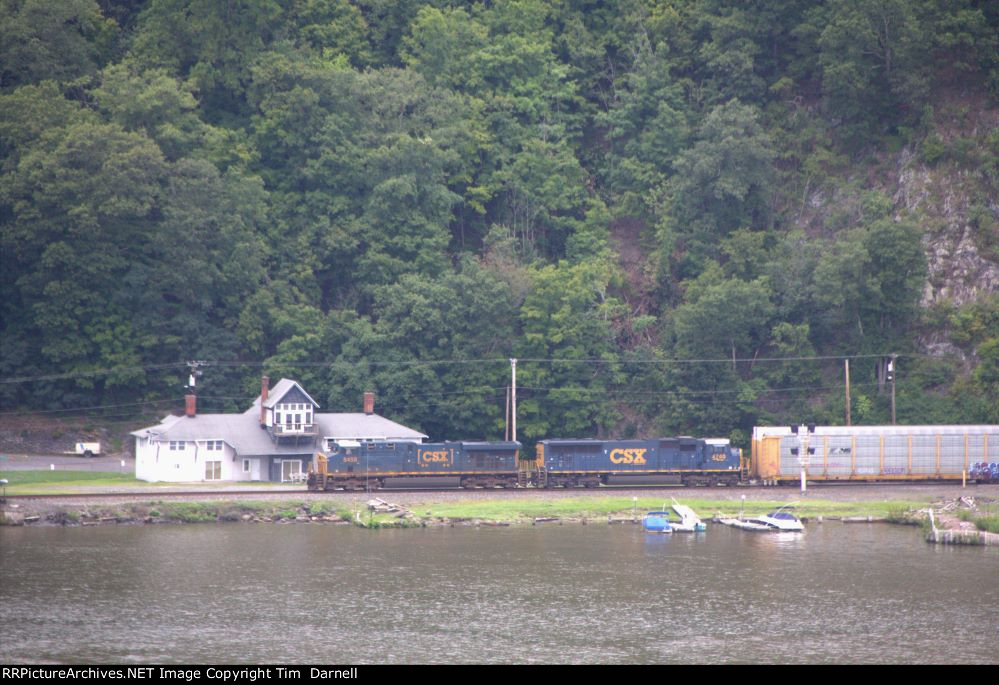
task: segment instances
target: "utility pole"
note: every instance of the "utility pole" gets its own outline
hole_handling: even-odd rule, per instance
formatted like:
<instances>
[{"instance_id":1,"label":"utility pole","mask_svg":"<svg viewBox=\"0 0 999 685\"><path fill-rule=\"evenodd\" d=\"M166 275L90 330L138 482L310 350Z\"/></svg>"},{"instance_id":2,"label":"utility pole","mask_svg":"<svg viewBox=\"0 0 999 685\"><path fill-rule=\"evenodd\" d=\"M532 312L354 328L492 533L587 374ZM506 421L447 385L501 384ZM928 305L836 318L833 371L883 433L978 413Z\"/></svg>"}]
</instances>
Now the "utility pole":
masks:
<instances>
[{"instance_id":1,"label":"utility pole","mask_svg":"<svg viewBox=\"0 0 999 685\"><path fill-rule=\"evenodd\" d=\"M517 414L516 403L516 370L517 358L510 358L512 379L512 385L511 400L512 407L511 412L512 416L511 427L511 440L516 442L517 438L516 423Z\"/></svg>"},{"instance_id":2,"label":"utility pole","mask_svg":"<svg viewBox=\"0 0 999 685\"><path fill-rule=\"evenodd\" d=\"M850 386L849 359L844 359L845 369L845 388L846 394L845 398L846 416L846 426L851 426L851 409Z\"/></svg>"},{"instance_id":3,"label":"utility pole","mask_svg":"<svg viewBox=\"0 0 999 685\"><path fill-rule=\"evenodd\" d=\"M891 421L893 426L896 425L896 408L895 375L895 362L898 355L894 353L890 355L890 359L888 365L888 379L891 384Z\"/></svg>"},{"instance_id":4,"label":"utility pole","mask_svg":"<svg viewBox=\"0 0 999 685\"><path fill-rule=\"evenodd\" d=\"M207 362L198 360L193 360L186 363L190 370L190 373L187 387L193 395L195 391L197 379L204 374L200 369L208 365Z\"/></svg>"},{"instance_id":5,"label":"utility pole","mask_svg":"<svg viewBox=\"0 0 999 685\"><path fill-rule=\"evenodd\" d=\"M510 394L511 388L509 385L506 389L505 406L505 432L504 441L510 441L510 417L511 399Z\"/></svg>"}]
</instances>

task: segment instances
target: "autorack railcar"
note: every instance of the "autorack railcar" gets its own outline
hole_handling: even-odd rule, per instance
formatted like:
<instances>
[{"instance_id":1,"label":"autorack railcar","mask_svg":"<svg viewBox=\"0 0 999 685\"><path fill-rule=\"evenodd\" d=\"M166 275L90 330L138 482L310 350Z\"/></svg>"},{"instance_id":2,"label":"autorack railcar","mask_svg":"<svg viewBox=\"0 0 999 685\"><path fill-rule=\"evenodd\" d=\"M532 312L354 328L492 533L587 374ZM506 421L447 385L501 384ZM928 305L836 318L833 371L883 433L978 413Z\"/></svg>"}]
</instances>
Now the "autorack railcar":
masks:
<instances>
[{"instance_id":1,"label":"autorack railcar","mask_svg":"<svg viewBox=\"0 0 999 685\"><path fill-rule=\"evenodd\" d=\"M977 479L989 481L988 470L980 465L996 461L999 456L999 425L946 425L882 426L816 426L813 431L795 432L789 426L759 426L754 428L750 476L765 484L793 483L799 480L803 465L808 481L904 481Z\"/></svg>"},{"instance_id":2,"label":"autorack railcar","mask_svg":"<svg viewBox=\"0 0 999 685\"><path fill-rule=\"evenodd\" d=\"M336 444L330 454L316 453L308 478L308 485L310 490L372 490L387 487L515 487L518 483L518 457L521 446L520 442L476 442L466 441L435 443L375 441L358 442L343 441Z\"/></svg>"},{"instance_id":3,"label":"autorack railcar","mask_svg":"<svg viewBox=\"0 0 999 685\"><path fill-rule=\"evenodd\" d=\"M740 450L731 446L728 440L720 439L707 440L688 437L678 437L647 440L543 440L538 443L535 464L537 470L535 480L539 487L596 487L602 485L650 484L717 485L735 485L741 480L743 467Z\"/></svg>"}]
</instances>

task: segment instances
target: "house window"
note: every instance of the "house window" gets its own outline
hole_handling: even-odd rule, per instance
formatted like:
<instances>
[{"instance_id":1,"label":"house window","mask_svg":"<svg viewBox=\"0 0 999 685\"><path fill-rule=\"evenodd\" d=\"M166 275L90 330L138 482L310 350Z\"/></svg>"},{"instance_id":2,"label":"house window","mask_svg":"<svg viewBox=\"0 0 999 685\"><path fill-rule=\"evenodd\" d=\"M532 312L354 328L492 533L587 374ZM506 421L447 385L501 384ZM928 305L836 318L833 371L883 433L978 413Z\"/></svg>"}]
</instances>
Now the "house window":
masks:
<instances>
[{"instance_id":1,"label":"house window","mask_svg":"<svg viewBox=\"0 0 999 685\"><path fill-rule=\"evenodd\" d=\"M221 480L221 461L205 461L205 480Z\"/></svg>"},{"instance_id":2,"label":"house window","mask_svg":"<svg viewBox=\"0 0 999 685\"><path fill-rule=\"evenodd\" d=\"M284 460L282 463L282 482L294 482L300 480L302 476L301 461L297 460Z\"/></svg>"},{"instance_id":3,"label":"house window","mask_svg":"<svg viewBox=\"0 0 999 685\"><path fill-rule=\"evenodd\" d=\"M247 474L251 472L251 461L248 459L242 459L242 467L243 473L247 473Z\"/></svg>"},{"instance_id":4,"label":"house window","mask_svg":"<svg viewBox=\"0 0 999 685\"><path fill-rule=\"evenodd\" d=\"M169 450L174 451L182 451L186 449L186 441L169 441Z\"/></svg>"},{"instance_id":5,"label":"house window","mask_svg":"<svg viewBox=\"0 0 999 685\"><path fill-rule=\"evenodd\" d=\"M223 451L223 441L219 440L209 440L206 444L206 451Z\"/></svg>"}]
</instances>

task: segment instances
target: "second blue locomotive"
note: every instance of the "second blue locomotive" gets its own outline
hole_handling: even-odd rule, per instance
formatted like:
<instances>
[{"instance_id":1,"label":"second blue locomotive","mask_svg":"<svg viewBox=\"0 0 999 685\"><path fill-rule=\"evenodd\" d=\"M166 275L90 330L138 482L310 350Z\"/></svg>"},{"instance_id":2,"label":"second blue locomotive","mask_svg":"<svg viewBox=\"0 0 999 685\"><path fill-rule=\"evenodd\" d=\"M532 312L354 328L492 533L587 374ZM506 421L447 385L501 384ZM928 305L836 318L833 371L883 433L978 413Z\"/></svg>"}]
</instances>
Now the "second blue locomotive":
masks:
<instances>
[{"instance_id":1,"label":"second blue locomotive","mask_svg":"<svg viewBox=\"0 0 999 685\"><path fill-rule=\"evenodd\" d=\"M726 440L677 437L648 440L618 440L614 441L553 439L540 441L537 446L535 464L537 471L534 481L540 487L596 487L602 485L648 484L719 485L736 485L742 478L741 452Z\"/></svg>"}]
</instances>

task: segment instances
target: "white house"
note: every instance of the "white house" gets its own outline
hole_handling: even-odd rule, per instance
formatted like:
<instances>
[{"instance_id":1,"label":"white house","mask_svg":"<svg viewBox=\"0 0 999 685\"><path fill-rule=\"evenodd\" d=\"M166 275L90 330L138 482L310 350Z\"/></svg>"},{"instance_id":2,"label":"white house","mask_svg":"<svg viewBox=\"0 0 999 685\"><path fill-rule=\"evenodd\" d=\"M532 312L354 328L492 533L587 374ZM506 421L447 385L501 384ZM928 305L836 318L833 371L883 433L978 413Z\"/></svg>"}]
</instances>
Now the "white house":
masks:
<instances>
[{"instance_id":1,"label":"white house","mask_svg":"<svg viewBox=\"0 0 999 685\"><path fill-rule=\"evenodd\" d=\"M136 440L136 478L148 481L186 482L195 481L269 481L294 482L302 479L315 452L341 440L385 440L423 442L428 436L375 414L373 395L365 392L363 413L318 413L319 406L297 382L284 378L270 389L268 377L262 377L261 396L242 414L197 414L195 396L187 395L185 415L165 417L159 424L131 432Z\"/></svg>"}]
</instances>

